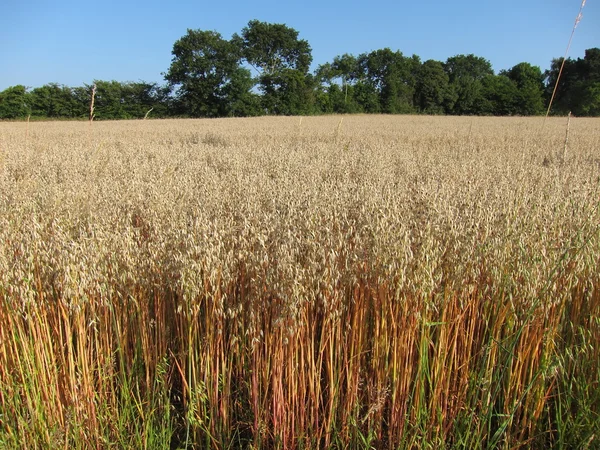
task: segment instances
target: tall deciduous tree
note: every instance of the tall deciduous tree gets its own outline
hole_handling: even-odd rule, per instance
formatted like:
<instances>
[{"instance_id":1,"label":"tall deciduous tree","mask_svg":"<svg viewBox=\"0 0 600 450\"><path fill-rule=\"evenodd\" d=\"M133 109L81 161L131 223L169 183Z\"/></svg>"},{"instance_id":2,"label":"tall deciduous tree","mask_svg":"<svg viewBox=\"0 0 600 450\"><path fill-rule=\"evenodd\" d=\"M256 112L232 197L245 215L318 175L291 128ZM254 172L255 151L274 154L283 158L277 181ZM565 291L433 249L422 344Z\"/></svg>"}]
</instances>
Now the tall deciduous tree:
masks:
<instances>
[{"instance_id":1,"label":"tall deciduous tree","mask_svg":"<svg viewBox=\"0 0 600 450\"><path fill-rule=\"evenodd\" d=\"M585 73L585 81L583 84L581 96L587 100L581 105L581 107L578 112L582 115L591 116L600 116L600 48L592 48L585 51L583 70Z\"/></svg>"},{"instance_id":2,"label":"tall deciduous tree","mask_svg":"<svg viewBox=\"0 0 600 450\"><path fill-rule=\"evenodd\" d=\"M515 103L514 113L520 115L536 115L544 113L544 100L543 96L544 92L544 77L540 68L525 62L522 62L505 71L499 73L506 76L515 83L517 89Z\"/></svg>"},{"instance_id":3,"label":"tall deciduous tree","mask_svg":"<svg viewBox=\"0 0 600 450\"><path fill-rule=\"evenodd\" d=\"M354 86L353 93L353 97L360 106L361 112L372 113L379 113L383 112L381 102L381 94L373 83L369 80L365 78L360 78Z\"/></svg>"},{"instance_id":4,"label":"tall deciduous tree","mask_svg":"<svg viewBox=\"0 0 600 450\"><path fill-rule=\"evenodd\" d=\"M299 38L299 32L283 24L275 24L252 20L242 30L240 35L234 35L232 41L241 49L244 60L257 71L260 89L262 93L263 107L269 114L295 114L302 113L312 108L311 102L313 95L312 78L307 74L312 61L311 48L307 41ZM299 109L301 103L305 104Z\"/></svg>"},{"instance_id":5,"label":"tall deciduous tree","mask_svg":"<svg viewBox=\"0 0 600 450\"><path fill-rule=\"evenodd\" d=\"M282 115L306 115L313 112L314 98L314 83L312 77L294 69L284 69L275 75L265 75L263 78L263 105L266 111L271 114Z\"/></svg>"},{"instance_id":6,"label":"tall deciduous tree","mask_svg":"<svg viewBox=\"0 0 600 450\"><path fill-rule=\"evenodd\" d=\"M306 74L312 61L311 48L307 41L298 38L299 32L283 24L275 24L252 20L242 30L240 35L234 35L232 40L242 48L243 55L247 62L253 66L260 74L274 75L285 69L297 70Z\"/></svg>"},{"instance_id":7,"label":"tall deciduous tree","mask_svg":"<svg viewBox=\"0 0 600 450\"><path fill-rule=\"evenodd\" d=\"M449 83L449 76L444 70L443 63L433 60L428 60L422 64L418 72L415 89L415 105L421 113L428 114L444 114L446 110L451 110L456 100L456 95Z\"/></svg>"},{"instance_id":8,"label":"tall deciduous tree","mask_svg":"<svg viewBox=\"0 0 600 450\"><path fill-rule=\"evenodd\" d=\"M165 76L170 85L177 88L177 95L182 107L182 112L196 117L210 117L229 116L235 112L240 114L239 104L252 103L250 75L248 71L240 66L241 50L234 42L223 39L218 32L187 29L187 34L175 42L172 53L173 57L171 65Z\"/></svg>"},{"instance_id":9,"label":"tall deciduous tree","mask_svg":"<svg viewBox=\"0 0 600 450\"><path fill-rule=\"evenodd\" d=\"M478 114L485 115L507 116L516 114L518 105L518 91L516 83L511 80L508 76L501 74L499 75L488 75L481 80L482 90L482 98L478 103Z\"/></svg>"},{"instance_id":10,"label":"tall deciduous tree","mask_svg":"<svg viewBox=\"0 0 600 450\"><path fill-rule=\"evenodd\" d=\"M553 59L550 70L546 71L546 97L549 101L558 79L558 84L552 108L553 113L566 114L570 111L577 115L598 115L600 107L600 48L592 48L586 50L585 57L574 60L569 57L566 61L559 81L558 76L564 58Z\"/></svg>"},{"instance_id":11,"label":"tall deciduous tree","mask_svg":"<svg viewBox=\"0 0 600 450\"><path fill-rule=\"evenodd\" d=\"M467 55L458 55L447 59L444 68L449 77L449 81L457 96L456 101L450 113L461 115L473 115L482 113L483 111L485 100L482 81L487 76L494 75L492 67L489 61L471 54Z\"/></svg>"},{"instance_id":12,"label":"tall deciduous tree","mask_svg":"<svg viewBox=\"0 0 600 450\"><path fill-rule=\"evenodd\" d=\"M327 90L333 110L330 112L343 113L351 113L360 111L360 107L355 100L353 95L354 91L354 85L359 79L359 71L358 60L355 56L348 54L334 57L333 62L320 65L317 69L317 78L319 82L327 84Z\"/></svg>"},{"instance_id":13,"label":"tall deciduous tree","mask_svg":"<svg viewBox=\"0 0 600 450\"><path fill-rule=\"evenodd\" d=\"M420 60L416 55L411 58L406 57L399 51L394 51L386 48L365 54L359 55L359 67L363 76L379 92L381 111L387 113L407 113L414 112L413 98L416 81L416 75L420 66Z\"/></svg>"}]
</instances>

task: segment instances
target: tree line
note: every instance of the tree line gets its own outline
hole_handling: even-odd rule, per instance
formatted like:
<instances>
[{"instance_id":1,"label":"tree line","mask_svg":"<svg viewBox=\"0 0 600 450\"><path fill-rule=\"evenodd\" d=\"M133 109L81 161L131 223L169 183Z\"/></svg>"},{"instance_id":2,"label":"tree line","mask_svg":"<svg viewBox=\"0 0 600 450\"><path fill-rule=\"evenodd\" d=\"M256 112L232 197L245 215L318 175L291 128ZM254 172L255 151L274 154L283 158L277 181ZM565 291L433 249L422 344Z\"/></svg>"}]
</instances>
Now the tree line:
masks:
<instances>
[{"instance_id":1,"label":"tree line","mask_svg":"<svg viewBox=\"0 0 600 450\"><path fill-rule=\"evenodd\" d=\"M553 58L550 69L543 72L539 67L523 62L496 74L488 60L471 54L451 56L444 62L433 60L422 61L417 55L407 56L401 52L385 48L358 55L342 54L317 67L311 74L312 50L307 40L300 39L298 31L285 25L252 20L240 31L227 40L217 31L190 30L174 43L171 64L164 76L164 83L104 81L98 80L80 87L70 87L54 83L30 89L22 85L12 86L0 93L0 119L44 118L53 119L88 118L90 101L95 87L95 119L117 119L181 117L237 117L267 115L302 115L340 113L429 114L466 115L537 115L545 113L553 94L552 114L600 115L600 48L587 49L584 58ZM555 94L554 89L562 66L562 74Z\"/></svg>"}]
</instances>

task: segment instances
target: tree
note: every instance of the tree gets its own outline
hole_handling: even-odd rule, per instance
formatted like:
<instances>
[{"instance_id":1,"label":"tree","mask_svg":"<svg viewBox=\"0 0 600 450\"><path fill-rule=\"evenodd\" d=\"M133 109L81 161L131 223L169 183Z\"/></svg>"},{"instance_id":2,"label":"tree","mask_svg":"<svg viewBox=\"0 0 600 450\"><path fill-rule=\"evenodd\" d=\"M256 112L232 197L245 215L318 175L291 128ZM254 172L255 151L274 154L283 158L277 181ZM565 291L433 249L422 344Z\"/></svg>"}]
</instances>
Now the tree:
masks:
<instances>
[{"instance_id":1,"label":"tree","mask_svg":"<svg viewBox=\"0 0 600 450\"><path fill-rule=\"evenodd\" d=\"M293 69L283 69L279 74L270 76L265 74L264 81L264 86L263 105L268 112L277 115L307 115L313 112L314 99L313 78Z\"/></svg>"},{"instance_id":2,"label":"tree","mask_svg":"<svg viewBox=\"0 0 600 450\"><path fill-rule=\"evenodd\" d=\"M449 77L449 81L450 85L454 90L457 96L456 101L449 113L461 115L472 115L482 113L482 109L485 101L482 82L485 77L494 74L490 63L483 58L470 54L468 55L458 55L447 59L444 68Z\"/></svg>"},{"instance_id":3,"label":"tree","mask_svg":"<svg viewBox=\"0 0 600 450\"><path fill-rule=\"evenodd\" d=\"M73 95L72 89L66 86L62 86L57 83L50 83L32 90L30 94L31 112L33 116L51 118L73 118L79 116L80 109Z\"/></svg>"},{"instance_id":4,"label":"tree","mask_svg":"<svg viewBox=\"0 0 600 450\"><path fill-rule=\"evenodd\" d=\"M600 48L592 48L586 50L581 70L584 74L583 77L585 81L582 83L580 97L584 100L576 110L579 115L592 116L596 116L600 115Z\"/></svg>"},{"instance_id":5,"label":"tree","mask_svg":"<svg viewBox=\"0 0 600 450\"><path fill-rule=\"evenodd\" d=\"M298 31L283 24L274 24L252 20L243 29L240 35L234 35L232 39L242 50L244 58L251 65L261 74L274 75L285 69L297 70L306 74L312 61L311 48L307 41L298 39Z\"/></svg>"},{"instance_id":6,"label":"tree","mask_svg":"<svg viewBox=\"0 0 600 450\"><path fill-rule=\"evenodd\" d=\"M263 106L266 112L272 114L292 114L299 110L298 105L298 100L311 101L313 95L307 95L313 80L309 78L308 70L312 61L311 48L307 41L298 38L298 32L284 24L274 24L252 20L242 30L240 35L234 35L232 40L241 50L244 60L258 72L259 88L262 93ZM312 105L307 104L301 109L305 111L311 109Z\"/></svg>"},{"instance_id":7,"label":"tree","mask_svg":"<svg viewBox=\"0 0 600 450\"><path fill-rule=\"evenodd\" d=\"M328 84L327 90L328 94L331 98L332 112L341 113L352 113L359 112L361 108L353 98L353 86L359 78L359 71L358 60L354 55L347 54L335 57L332 63L326 63L318 67L317 71L317 78L319 82Z\"/></svg>"},{"instance_id":8,"label":"tree","mask_svg":"<svg viewBox=\"0 0 600 450\"><path fill-rule=\"evenodd\" d=\"M381 97L380 93L372 82L362 77L354 86L353 97L360 106L361 111L368 113L382 113Z\"/></svg>"},{"instance_id":9,"label":"tree","mask_svg":"<svg viewBox=\"0 0 600 450\"><path fill-rule=\"evenodd\" d=\"M418 72L415 87L415 98L414 102L419 111L425 114L442 114L447 110L451 110L456 99L456 94L451 88L449 82L449 76L444 70L443 64L439 61L429 60L422 64Z\"/></svg>"},{"instance_id":10,"label":"tree","mask_svg":"<svg viewBox=\"0 0 600 450\"><path fill-rule=\"evenodd\" d=\"M97 119L102 120L107 120L128 119L133 118L128 114L124 96L123 85L119 82L114 80L110 81L94 80L94 85L96 85L94 114ZM86 85L87 90L91 90L92 86Z\"/></svg>"},{"instance_id":11,"label":"tree","mask_svg":"<svg viewBox=\"0 0 600 450\"><path fill-rule=\"evenodd\" d=\"M420 60L416 55L411 58L404 57L402 53L398 51L394 52L388 48L360 55L358 61L360 71L362 75L379 93L381 108L382 112L391 114L402 113L409 113L414 111L413 102L416 74L420 65Z\"/></svg>"},{"instance_id":12,"label":"tree","mask_svg":"<svg viewBox=\"0 0 600 450\"><path fill-rule=\"evenodd\" d=\"M360 113L364 112L363 106L359 101L357 94L361 88L356 84L347 84L344 86L334 83L324 86L320 85L317 91L321 96L321 100L320 110L327 113L346 114ZM375 101L378 103L377 93L375 93Z\"/></svg>"},{"instance_id":13,"label":"tree","mask_svg":"<svg viewBox=\"0 0 600 450\"><path fill-rule=\"evenodd\" d=\"M526 116L529 115L538 115L544 113L544 100L543 96L544 92L544 77L540 68L525 62L522 62L505 71L499 73L506 76L515 83L517 89L514 110L515 114Z\"/></svg>"},{"instance_id":14,"label":"tree","mask_svg":"<svg viewBox=\"0 0 600 450\"><path fill-rule=\"evenodd\" d=\"M234 117L244 117L257 116L262 114L260 102L260 96L252 91L255 83L249 70L240 68L231 74L231 82L226 84L223 89L224 97L226 105L227 116Z\"/></svg>"},{"instance_id":15,"label":"tree","mask_svg":"<svg viewBox=\"0 0 600 450\"><path fill-rule=\"evenodd\" d=\"M600 48L590 48L585 51L585 53L583 65L583 69L586 73L586 78L593 82L600 82Z\"/></svg>"},{"instance_id":16,"label":"tree","mask_svg":"<svg viewBox=\"0 0 600 450\"><path fill-rule=\"evenodd\" d=\"M192 30L188 29L187 34L175 42L172 53L173 57L171 65L165 76L171 87L177 87L177 96L183 112L195 117L216 117L234 115L233 105L243 104L246 98L250 98L250 90L253 84L248 82L249 78L248 71L240 66L241 50L234 42L223 39L219 33L212 31Z\"/></svg>"},{"instance_id":17,"label":"tree","mask_svg":"<svg viewBox=\"0 0 600 450\"><path fill-rule=\"evenodd\" d=\"M26 87L22 85L17 85L8 88L0 93L0 119L14 119L27 117L31 113L30 104L30 95L27 91Z\"/></svg>"},{"instance_id":18,"label":"tree","mask_svg":"<svg viewBox=\"0 0 600 450\"><path fill-rule=\"evenodd\" d=\"M574 103L572 97L574 92L573 88L579 81L579 74L575 62L570 57L566 60L563 58L556 58L552 60L550 69L546 71L546 98L548 102L553 101L551 108L552 112L562 114L567 114L571 109L570 105ZM558 77L560 73L560 81Z\"/></svg>"},{"instance_id":19,"label":"tree","mask_svg":"<svg viewBox=\"0 0 600 450\"><path fill-rule=\"evenodd\" d=\"M89 117L89 112L90 102L92 94L92 86L88 85L84 85L71 88L76 113L74 117L85 118Z\"/></svg>"},{"instance_id":20,"label":"tree","mask_svg":"<svg viewBox=\"0 0 600 450\"><path fill-rule=\"evenodd\" d=\"M169 114L170 100L170 91L169 86L162 86L156 83L151 83L141 81L137 82L129 82L121 83L121 100L123 104L124 113L130 118L145 118L147 113L154 117L165 117Z\"/></svg>"},{"instance_id":21,"label":"tree","mask_svg":"<svg viewBox=\"0 0 600 450\"><path fill-rule=\"evenodd\" d=\"M337 63L341 60L336 57L333 63L326 63L318 67L316 75L320 88L320 107L323 112L332 113L355 113L360 112L377 113L381 112L380 95L377 84L369 79L364 72L364 67L359 67L359 60L353 56L354 61L352 65L348 64L342 69ZM347 63L350 58L344 58Z\"/></svg>"},{"instance_id":22,"label":"tree","mask_svg":"<svg viewBox=\"0 0 600 450\"><path fill-rule=\"evenodd\" d=\"M482 97L478 104L478 114L501 116L515 115L518 107L518 92L517 85L507 76L502 74L500 75L488 75L481 80L481 93Z\"/></svg>"},{"instance_id":23,"label":"tree","mask_svg":"<svg viewBox=\"0 0 600 450\"><path fill-rule=\"evenodd\" d=\"M600 82L589 82L584 84L581 88L580 97L587 99L576 109L576 113L583 116L600 116Z\"/></svg>"},{"instance_id":24,"label":"tree","mask_svg":"<svg viewBox=\"0 0 600 450\"><path fill-rule=\"evenodd\" d=\"M89 106L92 94L93 85L96 85L94 115L96 119L105 120L134 119L142 119L151 109L154 117L164 117L168 115L170 99L168 86L161 86L155 83L139 82L127 82L95 80L93 84L70 89L74 113L71 117L82 117L89 113Z\"/></svg>"},{"instance_id":25,"label":"tree","mask_svg":"<svg viewBox=\"0 0 600 450\"><path fill-rule=\"evenodd\" d=\"M569 58L565 61L560 80L557 79L563 62L563 58L553 59L550 70L546 71L546 97L549 102L558 80L558 84L552 108L553 113L566 114L570 111L577 115L594 115L600 100L597 86L600 81L600 49L592 48L585 51L585 57L574 60Z\"/></svg>"}]
</instances>

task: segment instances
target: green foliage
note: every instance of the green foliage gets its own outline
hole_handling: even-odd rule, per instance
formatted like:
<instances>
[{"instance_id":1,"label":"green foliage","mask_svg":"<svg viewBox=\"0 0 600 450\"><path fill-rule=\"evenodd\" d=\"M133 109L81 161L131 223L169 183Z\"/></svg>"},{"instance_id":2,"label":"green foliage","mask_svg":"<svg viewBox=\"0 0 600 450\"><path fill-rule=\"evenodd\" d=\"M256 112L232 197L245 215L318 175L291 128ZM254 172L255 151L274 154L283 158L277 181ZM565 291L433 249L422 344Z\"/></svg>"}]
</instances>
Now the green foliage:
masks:
<instances>
[{"instance_id":1,"label":"green foliage","mask_svg":"<svg viewBox=\"0 0 600 450\"><path fill-rule=\"evenodd\" d=\"M540 68L525 62L516 65L509 70L500 72L501 75L505 75L516 84L517 91L515 95L514 114L526 116L543 114L545 112L543 95L544 93L544 86L543 81L544 77Z\"/></svg>"},{"instance_id":2,"label":"green foliage","mask_svg":"<svg viewBox=\"0 0 600 450\"><path fill-rule=\"evenodd\" d=\"M326 92L329 97L326 109L321 108L323 112L344 113L352 113L363 112L364 108L356 101L354 87L356 83L360 78L358 60L354 55L345 54L340 56L336 56L332 63L326 63L318 67L316 73L316 79L321 83L327 84Z\"/></svg>"},{"instance_id":3,"label":"green foliage","mask_svg":"<svg viewBox=\"0 0 600 450\"><path fill-rule=\"evenodd\" d=\"M481 81L482 91L481 89L482 97L478 106L478 114L501 116L515 115L518 105L518 90L516 85L507 75L488 75Z\"/></svg>"},{"instance_id":4,"label":"green foliage","mask_svg":"<svg viewBox=\"0 0 600 450\"><path fill-rule=\"evenodd\" d=\"M82 119L88 117L93 85L96 84L95 109L95 118L100 120L144 118L149 111L153 117L167 117L170 113L170 89L166 86L161 86L156 83L107 81L95 80L93 84L73 88L55 83L51 83L34 89L29 92L22 86L16 86L0 93L0 118L9 119L24 119L30 114L36 118L61 119Z\"/></svg>"},{"instance_id":5,"label":"green foliage","mask_svg":"<svg viewBox=\"0 0 600 450\"><path fill-rule=\"evenodd\" d=\"M153 113L153 117L163 117L167 115L168 101L168 87L160 87L156 83L136 82L126 82L95 80L96 89L94 114L96 119L101 120L128 119L142 119L148 114ZM92 85L85 85L85 87L79 94L80 99L78 103L84 106L83 112L78 114L84 116L88 113L92 92Z\"/></svg>"},{"instance_id":6,"label":"green foliage","mask_svg":"<svg viewBox=\"0 0 600 450\"><path fill-rule=\"evenodd\" d=\"M343 85L332 83L321 92L320 96L321 100L318 106L319 111L326 113L346 114L359 113L364 112L363 105L360 104L357 99L357 93L360 92L360 86L347 84ZM374 101L378 102L377 97Z\"/></svg>"},{"instance_id":7,"label":"green foliage","mask_svg":"<svg viewBox=\"0 0 600 450\"><path fill-rule=\"evenodd\" d=\"M95 110L94 114L97 119L127 119L131 118L125 108L125 103L123 98L122 85L116 81L107 81L95 80L94 83L96 85L95 104ZM86 86L91 93L92 86Z\"/></svg>"},{"instance_id":8,"label":"green foliage","mask_svg":"<svg viewBox=\"0 0 600 450\"><path fill-rule=\"evenodd\" d=\"M600 81L598 82L591 82L583 83L577 87L580 91L578 97L586 100L580 104L578 108L574 108L579 115L588 116L600 116Z\"/></svg>"},{"instance_id":9,"label":"green foliage","mask_svg":"<svg viewBox=\"0 0 600 450\"><path fill-rule=\"evenodd\" d=\"M231 82L224 86L223 90L224 98L227 103L226 108L228 116L233 117L248 117L261 115L261 101L260 96L251 91L255 84L254 80L251 76L250 71L240 67L231 73Z\"/></svg>"},{"instance_id":10,"label":"green foliage","mask_svg":"<svg viewBox=\"0 0 600 450\"><path fill-rule=\"evenodd\" d=\"M361 75L379 94L380 103L382 112L391 114L400 113L409 113L414 112L413 101L416 77L420 64L419 58L415 55L411 58L405 57L398 51L394 52L386 48L358 56L358 64Z\"/></svg>"},{"instance_id":11,"label":"green foliage","mask_svg":"<svg viewBox=\"0 0 600 450\"><path fill-rule=\"evenodd\" d=\"M234 35L232 40L241 50L246 61L253 66L260 74L275 75L286 69L297 70L306 74L312 61L311 48L307 40L298 39L299 32L283 24L274 24L253 20L241 30L241 35Z\"/></svg>"},{"instance_id":12,"label":"green foliage","mask_svg":"<svg viewBox=\"0 0 600 450\"><path fill-rule=\"evenodd\" d=\"M173 45L171 66L164 75L168 85L144 82L96 81L95 119L120 119L176 117L225 117L256 116L265 114L286 115L325 113L449 114L454 115L542 115L547 109L563 63L562 58L552 60L550 69L543 73L539 67L523 62L495 74L489 61L473 54L452 56L444 62L429 60L422 64L418 56L407 57L386 47L357 56L345 53L321 65L311 75L312 50L307 40L300 39L298 31L286 25L252 20L228 41L216 31L189 30ZM88 118L92 85L72 87L51 83L31 90L21 85L11 87L0 93L0 119L49 118ZM600 48L587 49L583 58L565 60L551 113L600 116Z\"/></svg>"},{"instance_id":13,"label":"green foliage","mask_svg":"<svg viewBox=\"0 0 600 450\"><path fill-rule=\"evenodd\" d=\"M173 57L171 65L165 76L170 85L177 88L177 96L181 111L194 117L213 117L228 116L233 114L232 108L238 108L246 102L252 85L249 81L249 74L243 74L239 64L241 55L239 47L233 42L223 39L219 33L212 31L192 30L188 29L187 34L175 43L172 51Z\"/></svg>"},{"instance_id":14,"label":"green foliage","mask_svg":"<svg viewBox=\"0 0 600 450\"><path fill-rule=\"evenodd\" d=\"M78 112L77 117L84 118L88 118L89 114L89 109L91 97L91 86L87 85L72 88L72 93L74 100L75 104L77 104L80 109Z\"/></svg>"},{"instance_id":15,"label":"green foliage","mask_svg":"<svg viewBox=\"0 0 600 450\"><path fill-rule=\"evenodd\" d=\"M262 99L262 103L265 110L272 114L281 115L293 115L308 114L312 113L312 106L314 102L312 83L312 78L294 69L284 69L276 75L263 75L261 83L261 88L264 93Z\"/></svg>"},{"instance_id":16,"label":"green foliage","mask_svg":"<svg viewBox=\"0 0 600 450\"><path fill-rule=\"evenodd\" d=\"M357 102L361 107L362 111L366 113L381 113L382 111L379 93L373 84L368 82L367 80L362 80L357 82L354 88L354 96Z\"/></svg>"},{"instance_id":17,"label":"green foliage","mask_svg":"<svg viewBox=\"0 0 600 450\"><path fill-rule=\"evenodd\" d=\"M259 88L262 94L262 108L269 114L306 114L312 111L314 103L313 87L313 81L307 72L312 61L311 48L307 41L299 39L297 31L283 24L273 24L252 20L243 29L240 35L235 34L232 39L235 46L239 48L245 61L255 69L258 73Z\"/></svg>"},{"instance_id":18,"label":"green foliage","mask_svg":"<svg viewBox=\"0 0 600 450\"><path fill-rule=\"evenodd\" d=\"M25 86L21 85L17 85L8 88L0 93L0 119L11 119L26 118L31 113L30 96Z\"/></svg>"},{"instance_id":19,"label":"green foliage","mask_svg":"<svg viewBox=\"0 0 600 450\"><path fill-rule=\"evenodd\" d=\"M423 114L443 114L446 110L451 110L456 100L456 94L451 88L449 82L449 76L444 70L443 63L433 60L428 60L422 64L418 72L415 88L415 105Z\"/></svg>"},{"instance_id":20,"label":"green foliage","mask_svg":"<svg viewBox=\"0 0 600 450\"><path fill-rule=\"evenodd\" d=\"M571 111L576 115L587 116L599 115L600 91L597 86L600 81L600 48L592 48L585 51L585 57L575 60L568 58L564 63L563 70L557 88L551 111L556 114L566 114ZM553 59L550 69L545 73L546 79L546 100L549 101L557 82L563 58Z\"/></svg>"},{"instance_id":21,"label":"green foliage","mask_svg":"<svg viewBox=\"0 0 600 450\"><path fill-rule=\"evenodd\" d=\"M459 55L449 58L444 65L444 68L449 77L449 82L451 86L456 94L456 100L452 108L448 113L460 115L473 115L485 113L485 109L484 105L485 101L483 81L486 76L494 75L490 62L472 54L467 55Z\"/></svg>"},{"instance_id":22,"label":"green foliage","mask_svg":"<svg viewBox=\"0 0 600 450\"><path fill-rule=\"evenodd\" d=\"M130 118L144 118L148 112L149 117L161 118L165 117L169 114L170 90L169 86L161 86L156 83L151 83L140 81L141 82L121 83L121 100L123 104L125 112Z\"/></svg>"},{"instance_id":23,"label":"green foliage","mask_svg":"<svg viewBox=\"0 0 600 450\"><path fill-rule=\"evenodd\" d=\"M554 375L557 384L548 420L553 421L557 425L555 433L551 438L555 443L556 448L595 448L594 444L600 432L600 391L598 387L600 380L595 359L589 355L594 351L595 342L600 324L598 317L592 316L584 328L568 321L565 332L573 338L564 352L556 357L556 369Z\"/></svg>"},{"instance_id":24,"label":"green foliage","mask_svg":"<svg viewBox=\"0 0 600 450\"><path fill-rule=\"evenodd\" d=\"M30 94L32 115L36 117L57 118L75 118L85 115L86 111L86 107L77 101L71 88L57 83L50 83L32 90Z\"/></svg>"}]
</instances>

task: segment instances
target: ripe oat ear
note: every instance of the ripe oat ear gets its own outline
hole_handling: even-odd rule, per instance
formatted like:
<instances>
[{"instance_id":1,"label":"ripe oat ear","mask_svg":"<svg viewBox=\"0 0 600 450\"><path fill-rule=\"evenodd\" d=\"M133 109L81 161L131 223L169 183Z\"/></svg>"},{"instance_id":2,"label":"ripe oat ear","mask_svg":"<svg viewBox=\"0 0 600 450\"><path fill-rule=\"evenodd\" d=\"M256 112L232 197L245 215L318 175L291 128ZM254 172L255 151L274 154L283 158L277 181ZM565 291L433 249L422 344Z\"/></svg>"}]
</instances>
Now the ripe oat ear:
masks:
<instances>
[{"instance_id":1,"label":"ripe oat ear","mask_svg":"<svg viewBox=\"0 0 600 450\"><path fill-rule=\"evenodd\" d=\"M560 161L561 165L565 163L567 152L569 137L570 124L572 115L570 111L569 110L568 117L566 127L564 143L563 150Z\"/></svg>"}]
</instances>

